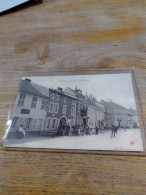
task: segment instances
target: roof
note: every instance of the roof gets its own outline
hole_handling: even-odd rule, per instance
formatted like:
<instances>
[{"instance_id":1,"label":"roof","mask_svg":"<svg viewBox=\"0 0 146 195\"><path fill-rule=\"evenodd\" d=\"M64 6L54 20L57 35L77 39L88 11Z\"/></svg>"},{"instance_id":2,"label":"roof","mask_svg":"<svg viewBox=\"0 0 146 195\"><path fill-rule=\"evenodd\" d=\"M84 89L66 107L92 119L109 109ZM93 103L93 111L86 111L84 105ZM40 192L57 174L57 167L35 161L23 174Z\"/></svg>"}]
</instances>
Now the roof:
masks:
<instances>
[{"instance_id":1,"label":"roof","mask_svg":"<svg viewBox=\"0 0 146 195\"><path fill-rule=\"evenodd\" d=\"M88 104L90 104L90 105L95 107L96 105L93 101L88 98L87 99Z\"/></svg>"},{"instance_id":2,"label":"roof","mask_svg":"<svg viewBox=\"0 0 146 195\"><path fill-rule=\"evenodd\" d=\"M69 94L83 101L85 101L85 96L77 91L78 90L74 90L68 87L63 91L63 92L67 94Z\"/></svg>"},{"instance_id":3,"label":"roof","mask_svg":"<svg viewBox=\"0 0 146 195\"><path fill-rule=\"evenodd\" d=\"M110 102L104 101L102 99L102 103L107 106L117 109L121 109L128 110L122 106L115 103L111 101Z\"/></svg>"},{"instance_id":4,"label":"roof","mask_svg":"<svg viewBox=\"0 0 146 195\"><path fill-rule=\"evenodd\" d=\"M94 106L92 107L99 109L97 110L103 111L100 107L89 98L87 98L87 101L89 105Z\"/></svg>"},{"instance_id":5,"label":"roof","mask_svg":"<svg viewBox=\"0 0 146 195\"><path fill-rule=\"evenodd\" d=\"M108 106L113 108L116 109L122 109L128 112L126 113L131 116L134 114L131 112L132 111L125 108L122 106L110 101L111 102L103 101L102 99L102 103L108 107Z\"/></svg>"},{"instance_id":6,"label":"roof","mask_svg":"<svg viewBox=\"0 0 146 195\"><path fill-rule=\"evenodd\" d=\"M72 96L76 97L75 91L68 87L64 90L62 91L66 94L68 94Z\"/></svg>"},{"instance_id":7,"label":"roof","mask_svg":"<svg viewBox=\"0 0 146 195\"><path fill-rule=\"evenodd\" d=\"M127 110L128 117L129 116L133 116L133 114Z\"/></svg>"},{"instance_id":8,"label":"roof","mask_svg":"<svg viewBox=\"0 0 146 195\"><path fill-rule=\"evenodd\" d=\"M50 88L48 89L58 94L66 96L71 98L76 99L76 97L64 92L64 91L61 92L55 89L52 89Z\"/></svg>"},{"instance_id":9,"label":"roof","mask_svg":"<svg viewBox=\"0 0 146 195\"><path fill-rule=\"evenodd\" d=\"M62 92L60 92L57 90L45 87L31 82L32 81L28 79L26 80L21 80L19 88L19 91L26 93L32 94L38 96L49 98L49 90L53 90L52 91L62 95L67 96L71 98L76 99L76 97L66 93Z\"/></svg>"},{"instance_id":10,"label":"roof","mask_svg":"<svg viewBox=\"0 0 146 195\"><path fill-rule=\"evenodd\" d=\"M99 108L97 109L103 111L103 109L101 108L88 97L80 93L76 90L70 89L72 88L67 87L64 91L64 93L67 93L71 95L80 99L81 100L86 102L90 105L94 107Z\"/></svg>"},{"instance_id":11,"label":"roof","mask_svg":"<svg viewBox=\"0 0 146 195\"><path fill-rule=\"evenodd\" d=\"M137 110L129 109L129 112L136 116L138 115Z\"/></svg>"},{"instance_id":12,"label":"roof","mask_svg":"<svg viewBox=\"0 0 146 195\"><path fill-rule=\"evenodd\" d=\"M49 98L49 89L43 86L35 84L30 81L25 80L21 80L19 88L19 91L26 93L27 93L35 95L44 97Z\"/></svg>"}]
</instances>

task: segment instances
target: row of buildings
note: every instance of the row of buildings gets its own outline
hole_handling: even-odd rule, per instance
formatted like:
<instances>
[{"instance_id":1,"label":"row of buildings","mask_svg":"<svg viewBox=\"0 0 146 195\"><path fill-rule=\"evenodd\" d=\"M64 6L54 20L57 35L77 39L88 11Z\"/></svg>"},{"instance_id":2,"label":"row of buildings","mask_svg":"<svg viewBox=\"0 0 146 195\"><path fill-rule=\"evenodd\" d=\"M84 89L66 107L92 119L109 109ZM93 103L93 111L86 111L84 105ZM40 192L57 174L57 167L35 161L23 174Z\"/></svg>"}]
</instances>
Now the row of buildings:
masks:
<instances>
[{"instance_id":1,"label":"row of buildings","mask_svg":"<svg viewBox=\"0 0 146 195\"><path fill-rule=\"evenodd\" d=\"M139 127L137 112L134 110L129 110L111 101L104 101L98 102L94 96L90 95L83 95L81 89L76 88L74 90L68 87L63 90L62 88L54 89L48 88L32 83L30 79L26 78L25 80L21 80L20 86L18 91L16 100L11 119L12 122L10 127L9 136L15 135L19 128L21 124L26 131L27 134L39 134L44 131L51 135L55 133L58 129L62 129L64 124L68 123L72 129L73 125L87 126L88 125L90 129L94 129L97 127L102 130L110 128L111 124L117 124L120 119L121 123L121 127L126 127L133 128Z\"/></svg>"}]
</instances>

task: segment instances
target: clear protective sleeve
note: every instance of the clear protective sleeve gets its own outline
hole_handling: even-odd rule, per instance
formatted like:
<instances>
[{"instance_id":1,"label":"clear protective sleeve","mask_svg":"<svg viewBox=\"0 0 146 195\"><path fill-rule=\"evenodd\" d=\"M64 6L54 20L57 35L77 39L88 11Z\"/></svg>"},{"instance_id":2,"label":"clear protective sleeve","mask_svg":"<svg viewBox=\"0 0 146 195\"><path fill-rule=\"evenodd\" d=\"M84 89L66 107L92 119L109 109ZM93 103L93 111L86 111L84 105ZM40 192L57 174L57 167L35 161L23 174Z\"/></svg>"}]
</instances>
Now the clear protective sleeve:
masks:
<instances>
[{"instance_id":1,"label":"clear protective sleeve","mask_svg":"<svg viewBox=\"0 0 146 195\"><path fill-rule=\"evenodd\" d=\"M146 155L146 133L137 84L136 73L133 68L122 68L120 69L108 69L74 70L68 69L61 71L35 72L26 72L21 75L18 91L14 95L14 103L9 110L8 117L2 143L2 149L7 150L22 150L37 151L60 152L91 153L104 154L131 155Z\"/></svg>"}]
</instances>

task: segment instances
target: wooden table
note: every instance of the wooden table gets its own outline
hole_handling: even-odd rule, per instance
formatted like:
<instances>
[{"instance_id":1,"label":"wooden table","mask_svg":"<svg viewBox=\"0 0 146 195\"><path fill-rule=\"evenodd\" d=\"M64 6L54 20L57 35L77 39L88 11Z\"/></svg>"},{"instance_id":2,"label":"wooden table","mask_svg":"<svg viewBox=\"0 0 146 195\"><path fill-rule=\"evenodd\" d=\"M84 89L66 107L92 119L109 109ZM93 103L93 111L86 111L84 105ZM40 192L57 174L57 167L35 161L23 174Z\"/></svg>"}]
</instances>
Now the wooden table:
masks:
<instances>
[{"instance_id":1,"label":"wooden table","mask_svg":"<svg viewBox=\"0 0 146 195\"><path fill-rule=\"evenodd\" d=\"M9 109L18 86L18 82L23 71L38 71L61 70L65 68L74 68L77 72L78 69L131 67L135 67L137 74L137 79L144 118L146 120L146 0L109 0L44 0L43 4L19 11L0 17L0 121L0 133L2 138ZM0 150L0 194L16 195L21 194L102 194L125 194L129 195L138 194L146 194L146 157L105 155L58 153L24 152L4 151Z\"/></svg>"}]
</instances>

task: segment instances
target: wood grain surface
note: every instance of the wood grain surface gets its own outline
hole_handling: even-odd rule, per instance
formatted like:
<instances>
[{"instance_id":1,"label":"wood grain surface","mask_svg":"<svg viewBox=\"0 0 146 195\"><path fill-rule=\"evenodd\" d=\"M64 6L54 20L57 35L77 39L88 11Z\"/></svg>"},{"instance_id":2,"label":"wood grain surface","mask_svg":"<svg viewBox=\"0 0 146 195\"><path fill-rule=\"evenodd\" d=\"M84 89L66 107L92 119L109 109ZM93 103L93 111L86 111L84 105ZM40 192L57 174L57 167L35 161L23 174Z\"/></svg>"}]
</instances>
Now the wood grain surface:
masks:
<instances>
[{"instance_id":1,"label":"wood grain surface","mask_svg":"<svg viewBox=\"0 0 146 195\"><path fill-rule=\"evenodd\" d=\"M13 98L19 83L20 75L25 71L44 71L69 69L70 68L76 71L79 69L90 69L128 67L135 67L137 76L137 83L139 90L143 116L146 121L146 0L109 0L44 0L43 4L5 15L0 17L0 116L0 136L2 137L10 106L14 100ZM0 150L0 194L16 195L23 194L44 194L103 194L126 194L131 195L136 194L140 195L146 194L146 157L134 156L126 156L86 154L59 153L7 151Z\"/></svg>"}]
</instances>

